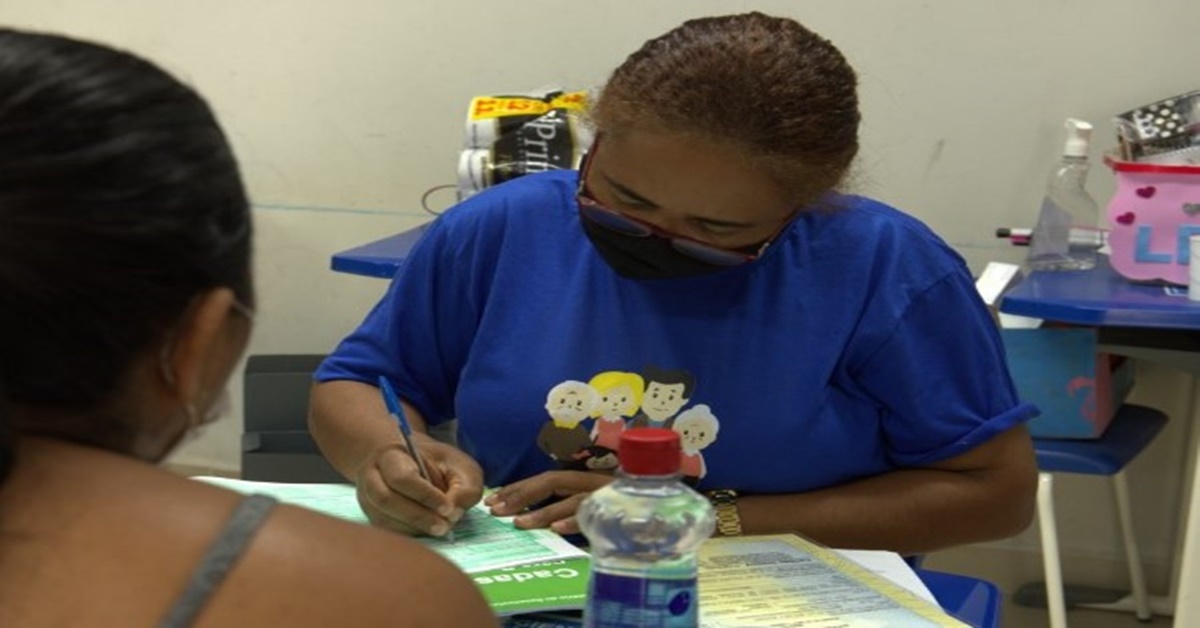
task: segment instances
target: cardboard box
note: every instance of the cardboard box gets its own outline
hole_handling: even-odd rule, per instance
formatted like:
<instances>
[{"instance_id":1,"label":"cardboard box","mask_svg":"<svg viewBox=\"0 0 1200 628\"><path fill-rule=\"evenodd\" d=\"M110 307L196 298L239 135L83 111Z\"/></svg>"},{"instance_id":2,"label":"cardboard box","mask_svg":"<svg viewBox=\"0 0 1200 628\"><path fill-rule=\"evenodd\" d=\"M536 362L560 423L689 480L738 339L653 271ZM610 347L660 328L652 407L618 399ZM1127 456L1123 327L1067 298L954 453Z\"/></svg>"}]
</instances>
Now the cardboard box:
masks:
<instances>
[{"instance_id":1,"label":"cardboard box","mask_svg":"<svg viewBox=\"0 0 1200 628\"><path fill-rule=\"evenodd\" d=\"M1102 436L1134 384L1134 362L1126 358L1096 351L1098 331L1094 328L1044 324L1043 320L1000 313L997 308L1001 295L1020 280L1020 271L1017 265L990 262L975 283L981 297L996 318L1005 348L1010 372L1021 398L1038 406L1043 413L1028 424L1031 434L1037 438L1094 439Z\"/></svg>"},{"instance_id":2,"label":"cardboard box","mask_svg":"<svg viewBox=\"0 0 1200 628\"><path fill-rule=\"evenodd\" d=\"M1134 362L1126 358L1097 351L1097 330L1092 328L1042 327L1034 329L1001 329L1011 374L1021 398L1038 406L1043 413L1029 423L1030 434L1039 438L1092 439L1101 437L1134 384Z\"/></svg>"}]
</instances>

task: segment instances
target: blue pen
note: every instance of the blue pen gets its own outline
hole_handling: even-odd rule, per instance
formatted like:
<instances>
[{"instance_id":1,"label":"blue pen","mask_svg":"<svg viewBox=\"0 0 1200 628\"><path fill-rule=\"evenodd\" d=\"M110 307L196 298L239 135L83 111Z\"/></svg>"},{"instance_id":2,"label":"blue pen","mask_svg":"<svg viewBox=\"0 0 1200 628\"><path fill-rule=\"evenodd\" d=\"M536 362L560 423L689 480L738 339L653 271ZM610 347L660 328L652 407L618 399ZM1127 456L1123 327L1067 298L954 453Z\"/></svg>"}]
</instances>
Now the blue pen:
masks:
<instances>
[{"instance_id":1,"label":"blue pen","mask_svg":"<svg viewBox=\"0 0 1200 628\"><path fill-rule=\"evenodd\" d=\"M386 377L381 375L379 379L379 387L382 393L386 407L393 418L398 422L401 434L405 442L406 448L416 463L420 474L423 479L430 482L430 476L422 458L418 453L412 439L412 430L402 406L392 387ZM450 542L454 542L454 533L451 529L447 534L447 538Z\"/></svg>"}]
</instances>

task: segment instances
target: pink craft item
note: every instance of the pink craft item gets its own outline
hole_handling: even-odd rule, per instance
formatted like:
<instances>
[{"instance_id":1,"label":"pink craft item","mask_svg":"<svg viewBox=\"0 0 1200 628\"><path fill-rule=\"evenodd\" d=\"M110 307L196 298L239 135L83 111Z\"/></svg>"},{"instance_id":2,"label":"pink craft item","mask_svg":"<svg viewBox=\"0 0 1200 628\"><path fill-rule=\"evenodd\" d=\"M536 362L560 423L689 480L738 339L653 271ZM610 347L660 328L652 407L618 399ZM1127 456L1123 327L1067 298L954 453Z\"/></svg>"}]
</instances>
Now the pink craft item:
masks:
<instances>
[{"instance_id":1,"label":"pink craft item","mask_svg":"<svg viewBox=\"0 0 1200 628\"><path fill-rule=\"evenodd\" d=\"M1110 261L1115 271L1129 279L1139 281L1161 281L1182 285L1188 284L1189 236L1200 233L1200 166L1164 165L1120 161L1109 156L1105 160L1116 176L1116 190L1107 208L1107 217L1111 227L1108 240L1111 248Z\"/></svg>"}]
</instances>

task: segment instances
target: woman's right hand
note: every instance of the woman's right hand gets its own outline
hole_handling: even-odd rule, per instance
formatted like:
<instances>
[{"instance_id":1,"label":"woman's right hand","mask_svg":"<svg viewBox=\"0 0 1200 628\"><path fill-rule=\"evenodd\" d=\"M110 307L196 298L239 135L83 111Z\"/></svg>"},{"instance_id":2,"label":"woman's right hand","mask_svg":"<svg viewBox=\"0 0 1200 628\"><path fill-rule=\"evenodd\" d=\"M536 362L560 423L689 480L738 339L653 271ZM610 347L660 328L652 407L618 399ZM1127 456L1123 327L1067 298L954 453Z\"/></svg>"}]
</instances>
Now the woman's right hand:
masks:
<instances>
[{"instance_id":1,"label":"woman's right hand","mask_svg":"<svg viewBox=\"0 0 1200 628\"><path fill-rule=\"evenodd\" d=\"M422 478L417 464L401 443L389 443L373 451L358 469L355 479L359 504L373 525L410 535L444 536L482 496L482 470L475 460L455 447L419 433L413 433L413 441L424 461L430 476L429 480Z\"/></svg>"}]
</instances>

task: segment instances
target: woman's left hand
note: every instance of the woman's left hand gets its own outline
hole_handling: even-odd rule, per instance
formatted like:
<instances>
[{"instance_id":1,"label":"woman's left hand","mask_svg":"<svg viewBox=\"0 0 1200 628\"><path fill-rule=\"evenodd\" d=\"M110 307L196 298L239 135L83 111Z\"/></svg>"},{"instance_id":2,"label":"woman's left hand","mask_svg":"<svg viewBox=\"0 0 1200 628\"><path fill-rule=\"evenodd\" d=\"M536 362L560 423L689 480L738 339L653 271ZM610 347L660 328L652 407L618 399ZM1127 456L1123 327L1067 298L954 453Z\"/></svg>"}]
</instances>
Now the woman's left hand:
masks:
<instances>
[{"instance_id":1,"label":"woman's left hand","mask_svg":"<svg viewBox=\"0 0 1200 628\"><path fill-rule=\"evenodd\" d=\"M593 491L606 485L614 479L611 474L581 471L548 471L514 483L497 490L484 499L484 504L490 507L494 516L516 516L513 523L516 527L524 529L548 527L560 534L574 534L580 532L575 517L576 510L583 499ZM524 512L526 508L544 501L553 496L562 497L559 501L535 510Z\"/></svg>"}]
</instances>

